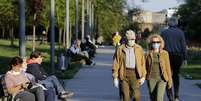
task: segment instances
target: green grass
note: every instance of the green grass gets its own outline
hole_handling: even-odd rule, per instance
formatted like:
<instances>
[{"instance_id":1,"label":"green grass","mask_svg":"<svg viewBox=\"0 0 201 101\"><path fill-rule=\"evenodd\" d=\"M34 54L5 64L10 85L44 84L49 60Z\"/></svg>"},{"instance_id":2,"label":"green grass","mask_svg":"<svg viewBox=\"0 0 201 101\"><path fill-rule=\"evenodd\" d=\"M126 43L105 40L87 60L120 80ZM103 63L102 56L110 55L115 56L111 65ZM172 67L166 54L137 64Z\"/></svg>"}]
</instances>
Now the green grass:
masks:
<instances>
[{"instance_id":1,"label":"green grass","mask_svg":"<svg viewBox=\"0 0 201 101\"><path fill-rule=\"evenodd\" d=\"M196 79L201 79L201 57L199 56L195 56L193 57L189 60L188 61L188 66L183 67L181 70L181 71L182 76L186 77L184 76L189 75L193 78L191 79L198 80Z\"/></svg>"},{"instance_id":2,"label":"green grass","mask_svg":"<svg viewBox=\"0 0 201 101\"><path fill-rule=\"evenodd\" d=\"M60 78L61 79L72 79L77 72L78 72L81 67L81 63L77 62L73 62L75 63L71 63L69 68L65 71L60 71L56 72L56 76Z\"/></svg>"},{"instance_id":3,"label":"green grass","mask_svg":"<svg viewBox=\"0 0 201 101\"><path fill-rule=\"evenodd\" d=\"M193 78L191 79L198 80L196 79L201 79L201 65L190 65L186 67L181 69L181 72L182 76L186 77L186 75L189 75Z\"/></svg>"},{"instance_id":4,"label":"green grass","mask_svg":"<svg viewBox=\"0 0 201 101\"><path fill-rule=\"evenodd\" d=\"M0 40L0 65L1 63L0 68L0 74L5 74L8 69L8 64L11 58L15 56L18 56L19 52L19 49L18 40L15 40L14 45L15 46L11 46L10 43L10 41L6 40ZM50 48L49 44L46 44L40 45L38 41L36 44L36 50L41 51L45 56L42 66L45 68L46 72L50 73L50 74L54 73L53 69L50 68ZM71 67L63 73L60 75L64 75L64 77L62 76L58 76L62 78L72 78L75 73L77 72L74 72L79 70L78 65L79 67L79 63L77 66L72 64L72 69ZM28 58L30 54L32 51L32 43L31 41L27 41L26 44L26 57ZM56 56L58 53L58 44L55 48L55 54ZM56 65L56 61L57 57L55 56L55 63ZM74 67L76 68L73 68Z\"/></svg>"}]
</instances>

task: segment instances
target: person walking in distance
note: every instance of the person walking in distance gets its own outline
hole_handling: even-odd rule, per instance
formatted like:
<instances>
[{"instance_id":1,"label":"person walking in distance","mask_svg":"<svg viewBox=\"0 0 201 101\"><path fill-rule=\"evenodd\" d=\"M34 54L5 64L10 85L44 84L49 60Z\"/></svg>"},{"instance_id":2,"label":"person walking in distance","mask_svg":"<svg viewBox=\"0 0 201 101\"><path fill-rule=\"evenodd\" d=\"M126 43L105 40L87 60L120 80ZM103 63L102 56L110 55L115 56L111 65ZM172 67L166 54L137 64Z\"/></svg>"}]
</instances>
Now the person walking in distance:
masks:
<instances>
[{"instance_id":1,"label":"person walking in distance","mask_svg":"<svg viewBox=\"0 0 201 101\"><path fill-rule=\"evenodd\" d=\"M120 89L120 97L121 101L130 101L130 99L133 99L133 101L140 101L140 85L142 85L144 83L146 74L145 63L144 54L143 50L141 46L135 43L135 38L136 40L135 34L136 33L131 30L128 30L126 33L126 38L127 40L126 44L123 44L117 48L117 49L113 57L113 64L112 73L114 86Z\"/></svg>"},{"instance_id":2,"label":"person walking in distance","mask_svg":"<svg viewBox=\"0 0 201 101\"><path fill-rule=\"evenodd\" d=\"M186 46L186 42L185 38L184 33L182 30L177 27L178 23L178 21L176 17L171 17L168 21L168 25L169 27L163 31L162 31L161 35L165 42L165 50L167 50L169 54L170 62L171 67L173 75L172 76L173 81L174 93L175 101L179 101L179 90L180 82L179 78L180 70L182 63L186 65L187 65L187 61L186 59L187 55Z\"/></svg>"}]
</instances>

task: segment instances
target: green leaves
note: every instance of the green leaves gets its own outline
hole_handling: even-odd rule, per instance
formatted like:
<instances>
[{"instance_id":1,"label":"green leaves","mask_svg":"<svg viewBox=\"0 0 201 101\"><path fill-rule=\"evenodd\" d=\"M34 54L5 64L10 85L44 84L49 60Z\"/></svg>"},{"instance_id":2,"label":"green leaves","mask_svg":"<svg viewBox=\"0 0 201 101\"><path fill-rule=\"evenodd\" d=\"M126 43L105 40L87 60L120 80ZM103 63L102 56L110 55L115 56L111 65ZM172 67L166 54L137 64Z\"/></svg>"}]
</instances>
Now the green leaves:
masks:
<instances>
[{"instance_id":1,"label":"green leaves","mask_svg":"<svg viewBox=\"0 0 201 101\"><path fill-rule=\"evenodd\" d=\"M98 26L97 24L97 29L98 33L99 33L104 36L104 37L107 41L111 41L111 36L113 32L119 31L121 30L123 25L126 24L127 20L127 16L124 16L123 14L123 10L125 6L126 3L125 0L97 0L95 1L96 3L95 12L97 20Z\"/></svg>"},{"instance_id":2,"label":"green leaves","mask_svg":"<svg viewBox=\"0 0 201 101\"><path fill-rule=\"evenodd\" d=\"M186 3L180 6L177 13L180 17L180 21L182 26L183 26L185 31L186 31L186 35L189 39L194 40L201 41L201 37L199 33L200 33L201 25L201 19L200 21L201 15L201 1L199 0L186 0Z\"/></svg>"}]
</instances>

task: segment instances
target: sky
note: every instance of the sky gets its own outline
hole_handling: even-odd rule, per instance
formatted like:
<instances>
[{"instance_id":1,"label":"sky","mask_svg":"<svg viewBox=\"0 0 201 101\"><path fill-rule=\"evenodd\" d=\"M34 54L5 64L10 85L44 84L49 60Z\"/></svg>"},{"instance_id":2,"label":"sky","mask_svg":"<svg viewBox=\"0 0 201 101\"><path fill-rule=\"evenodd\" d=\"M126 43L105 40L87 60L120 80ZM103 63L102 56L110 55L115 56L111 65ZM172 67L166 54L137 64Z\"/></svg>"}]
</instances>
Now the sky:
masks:
<instances>
[{"instance_id":1,"label":"sky","mask_svg":"<svg viewBox=\"0 0 201 101\"><path fill-rule=\"evenodd\" d=\"M128 0L129 7L133 7L133 5L134 5L143 9L143 10L156 11L160 11L164 9L167 9L172 7L176 7L182 3L183 2L177 2L179 1L183 1L181 0L144 0L148 2L142 2L142 0Z\"/></svg>"}]
</instances>

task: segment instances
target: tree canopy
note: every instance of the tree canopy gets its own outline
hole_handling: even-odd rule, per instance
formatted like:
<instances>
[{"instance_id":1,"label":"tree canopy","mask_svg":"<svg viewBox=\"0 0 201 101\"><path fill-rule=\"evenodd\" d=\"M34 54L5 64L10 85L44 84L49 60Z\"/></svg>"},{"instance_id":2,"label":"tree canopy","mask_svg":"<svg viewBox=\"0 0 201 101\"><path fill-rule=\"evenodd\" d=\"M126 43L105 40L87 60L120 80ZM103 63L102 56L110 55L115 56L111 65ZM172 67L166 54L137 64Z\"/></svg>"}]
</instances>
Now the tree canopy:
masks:
<instances>
[{"instance_id":1,"label":"tree canopy","mask_svg":"<svg viewBox=\"0 0 201 101\"><path fill-rule=\"evenodd\" d=\"M88 0L91 1L94 6L94 24L93 28L95 28L93 31L94 33L103 35L105 39L110 41L112 32L121 31L123 27L123 26L128 25L128 21L127 14L126 15L124 11L126 8L126 0ZM36 29L38 25L42 26L47 30L49 26L49 20L50 2L46 0L27 0L26 3L26 28L31 28L25 31L28 32L29 30L31 34L32 28L31 26L36 25ZM18 0L1 0L0 5L0 29L1 37L5 26L8 24L10 25L14 25L18 25L18 6L19 8ZM64 30L65 20L65 0L55 0L56 5L55 9L56 7L55 13L56 15L55 19L56 25L60 30L60 28ZM75 0L69 0L70 4L69 10L70 14L70 28L72 33L73 33L75 21ZM81 32L81 4L82 0L78 0L79 2L79 25L79 29ZM34 18L34 13L36 16L35 21ZM15 29L16 31L18 27L16 26ZM17 35L19 34L15 33L13 34ZM87 1L85 4L86 5ZM36 35L38 34L37 32Z\"/></svg>"},{"instance_id":2,"label":"tree canopy","mask_svg":"<svg viewBox=\"0 0 201 101\"><path fill-rule=\"evenodd\" d=\"M178 10L177 14L179 15L180 19L180 23L186 33L186 35L188 38L188 39L192 40L196 40L200 42L201 42L201 37L200 33L201 25L201 19L200 21L201 15L201 0L186 0L185 3L186 4L181 5Z\"/></svg>"}]
</instances>

